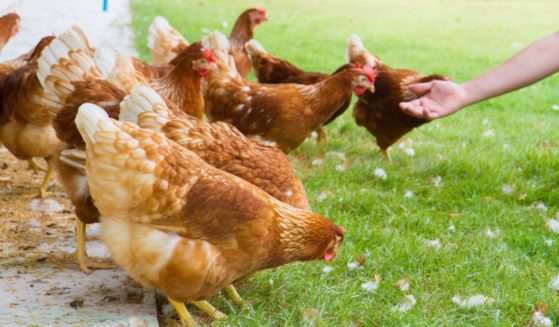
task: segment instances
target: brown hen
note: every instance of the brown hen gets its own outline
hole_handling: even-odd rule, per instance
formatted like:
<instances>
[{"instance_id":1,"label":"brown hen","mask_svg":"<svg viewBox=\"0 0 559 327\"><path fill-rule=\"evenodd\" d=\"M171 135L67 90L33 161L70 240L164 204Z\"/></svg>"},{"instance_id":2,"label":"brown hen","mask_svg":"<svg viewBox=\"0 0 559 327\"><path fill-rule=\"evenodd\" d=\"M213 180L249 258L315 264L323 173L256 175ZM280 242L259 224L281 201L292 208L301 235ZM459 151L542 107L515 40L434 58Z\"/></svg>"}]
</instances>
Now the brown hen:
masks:
<instances>
[{"instance_id":1,"label":"brown hen","mask_svg":"<svg viewBox=\"0 0 559 327\"><path fill-rule=\"evenodd\" d=\"M209 164L239 177L252 183L277 199L300 209L309 209L307 196L302 183L295 173L286 155L277 149L261 145L247 138L234 127L223 122L213 123L207 123L197 118L184 114L176 115L177 110L170 110L160 96L148 87L138 85L121 104L120 121L131 121L142 128L157 130L173 141L193 152Z\"/></svg>"},{"instance_id":2,"label":"brown hen","mask_svg":"<svg viewBox=\"0 0 559 327\"><path fill-rule=\"evenodd\" d=\"M0 99L1 103L0 110L0 140L9 151L19 159L28 160L33 168L33 158L40 157L47 161L47 171L39 190L39 198L44 197L54 170L54 165L64 145L56 136L48 110L48 106L43 99L44 92L37 77L38 69L38 58L48 44L52 41L53 37L45 37L38 44L27 58L26 63L6 75L0 76Z\"/></svg>"},{"instance_id":3,"label":"brown hen","mask_svg":"<svg viewBox=\"0 0 559 327\"><path fill-rule=\"evenodd\" d=\"M358 69L346 69L315 84L308 85L294 84L255 84L226 73L224 69L209 73L204 90L206 116L211 121L224 121L237 127L241 132L267 144L275 146L287 153L296 148L314 131L326 123L351 96L353 89L357 92L364 92L366 88L374 91L374 78L366 70ZM214 32L202 41L205 48L212 48L216 54L218 65L222 64L222 58L227 58L228 48L227 40L219 32Z\"/></svg>"},{"instance_id":4,"label":"brown hen","mask_svg":"<svg viewBox=\"0 0 559 327\"><path fill-rule=\"evenodd\" d=\"M286 60L273 56L266 51L259 42L253 39L248 42L245 47L252 66L259 83L269 84L288 83L302 84L307 85L314 84L327 79L330 75L318 72L307 72L299 68ZM344 113L351 103L351 95L347 99L323 126L327 125ZM322 126L318 131L318 141L326 141L325 148L327 148L327 135ZM349 68L354 68L353 64L345 64L336 70L332 75Z\"/></svg>"},{"instance_id":5,"label":"brown hen","mask_svg":"<svg viewBox=\"0 0 559 327\"><path fill-rule=\"evenodd\" d=\"M9 13L0 17L0 53L9 40L19 32L20 26L20 16L16 13Z\"/></svg>"},{"instance_id":6,"label":"brown hen","mask_svg":"<svg viewBox=\"0 0 559 327\"><path fill-rule=\"evenodd\" d=\"M437 74L426 76L413 70L393 68L385 64L366 50L358 36L351 35L348 46L348 59L353 63L364 65L369 65L376 68L375 93L366 92L358 98L353 110L353 115L357 124L366 128L374 135L384 157L390 160L388 149L403 136L415 128L429 121L421 119L405 114L399 107L399 102L412 100L416 98L416 94L409 90L409 86L415 83L427 82L433 80L448 80L448 77Z\"/></svg>"},{"instance_id":7,"label":"brown hen","mask_svg":"<svg viewBox=\"0 0 559 327\"><path fill-rule=\"evenodd\" d=\"M173 28L165 18L158 16L154 20L150 26L148 37L148 46L151 50L152 56L152 64L159 65L172 64L172 62L182 51L188 47L188 43L184 37L177 31ZM265 8L252 8L244 11L237 19L230 34L229 39L231 43L231 53L238 71L243 78L247 77L250 71L251 67L244 44L253 38L255 27L268 19Z\"/></svg>"},{"instance_id":8,"label":"brown hen","mask_svg":"<svg viewBox=\"0 0 559 327\"><path fill-rule=\"evenodd\" d=\"M154 131L141 129L130 123L121 123L110 119L102 108L86 103L80 109L75 121L86 143L87 157L87 174L92 197L101 214L102 238L115 261L135 279L144 285L162 289L188 327L196 324L182 303L205 300L227 285L258 271L280 266L291 262L323 259L329 261L335 258L343 239L344 230L321 215L292 207L275 199L254 185L209 165L191 152Z\"/></svg>"}]
</instances>

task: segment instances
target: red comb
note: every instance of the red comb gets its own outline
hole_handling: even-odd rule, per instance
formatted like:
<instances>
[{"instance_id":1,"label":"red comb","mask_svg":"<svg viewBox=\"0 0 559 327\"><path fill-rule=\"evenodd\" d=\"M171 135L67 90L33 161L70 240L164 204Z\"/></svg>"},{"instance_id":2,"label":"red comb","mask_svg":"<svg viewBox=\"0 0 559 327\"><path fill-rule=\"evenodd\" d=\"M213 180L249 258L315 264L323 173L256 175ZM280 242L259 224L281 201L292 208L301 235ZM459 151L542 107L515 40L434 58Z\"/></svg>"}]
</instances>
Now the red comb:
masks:
<instances>
[{"instance_id":1,"label":"red comb","mask_svg":"<svg viewBox=\"0 0 559 327\"><path fill-rule=\"evenodd\" d=\"M267 16L266 11L267 10L263 7L259 7L257 8L256 8L259 13L263 16L265 17Z\"/></svg>"},{"instance_id":2,"label":"red comb","mask_svg":"<svg viewBox=\"0 0 559 327\"><path fill-rule=\"evenodd\" d=\"M204 57L209 61L213 63L217 62L216 61L215 57L212 49L204 49L203 52Z\"/></svg>"},{"instance_id":3,"label":"red comb","mask_svg":"<svg viewBox=\"0 0 559 327\"><path fill-rule=\"evenodd\" d=\"M361 64L359 62L355 62L353 63L355 68L361 68Z\"/></svg>"},{"instance_id":4,"label":"red comb","mask_svg":"<svg viewBox=\"0 0 559 327\"><path fill-rule=\"evenodd\" d=\"M370 83L374 84L376 76L376 72L372 67L368 65L364 65L362 68L364 72L369 80Z\"/></svg>"}]
</instances>

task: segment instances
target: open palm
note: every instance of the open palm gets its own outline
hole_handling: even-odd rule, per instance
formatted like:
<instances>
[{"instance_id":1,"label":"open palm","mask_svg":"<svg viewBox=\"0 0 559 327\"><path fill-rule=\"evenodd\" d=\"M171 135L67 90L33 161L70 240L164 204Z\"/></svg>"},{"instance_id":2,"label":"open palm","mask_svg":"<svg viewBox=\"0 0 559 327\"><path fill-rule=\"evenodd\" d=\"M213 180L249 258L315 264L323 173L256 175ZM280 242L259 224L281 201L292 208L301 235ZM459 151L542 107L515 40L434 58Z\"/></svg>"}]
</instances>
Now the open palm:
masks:
<instances>
[{"instance_id":1,"label":"open palm","mask_svg":"<svg viewBox=\"0 0 559 327\"><path fill-rule=\"evenodd\" d=\"M408 114L420 118L431 120L444 117L450 115L466 105L466 92L463 86L450 81L431 81L433 82L415 84L410 86L410 90L417 94L420 98L407 102L400 103L401 109Z\"/></svg>"}]
</instances>

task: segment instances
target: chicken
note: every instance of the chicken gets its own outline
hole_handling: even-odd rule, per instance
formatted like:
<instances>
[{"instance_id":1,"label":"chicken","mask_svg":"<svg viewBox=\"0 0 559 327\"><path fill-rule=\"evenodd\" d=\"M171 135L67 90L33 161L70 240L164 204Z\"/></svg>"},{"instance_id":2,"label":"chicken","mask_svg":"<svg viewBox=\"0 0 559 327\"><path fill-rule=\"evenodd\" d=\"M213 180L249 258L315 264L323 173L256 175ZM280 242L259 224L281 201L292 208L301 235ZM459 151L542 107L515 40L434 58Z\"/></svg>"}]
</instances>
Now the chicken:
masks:
<instances>
[{"instance_id":1,"label":"chicken","mask_svg":"<svg viewBox=\"0 0 559 327\"><path fill-rule=\"evenodd\" d=\"M174 29L164 17L156 16L149 28L148 35L148 46L151 50L152 62L153 65L164 65L168 64L184 50L189 46L188 42L179 32Z\"/></svg>"},{"instance_id":2,"label":"chicken","mask_svg":"<svg viewBox=\"0 0 559 327\"><path fill-rule=\"evenodd\" d=\"M204 94L206 115L210 121L225 121L237 127L241 132L269 145L274 145L286 153L298 147L307 137L312 132L326 123L347 100L351 95L353 89L357 92L363 92L367 89L374 91L374 79L371 68L367 66L363 69L346 69L315 84L308 85L292 84L257 84L227 75L221 70L211 72L205 82ZM219 66L221 59L227 52L227 40L215 31L202 41L204 47L213 49Z\"/></svg>"},{"instance_id":3,"label":"chicken","mask_svg":"<svg viewBox=\"0 0 559 327\"><path fill-rule=\"evenodd\" d=\"M245 46L249 59L259 83L275 84L280 83L291 83L308 85L317 83L324 80L331 75L317 72L306 72L296 66L285 60L275 57L267 52L258 41L252 38ZM346 111L352 101L350 95L341 106L324 125L324 126L329 124ZM318 131L318 142L325 141L325 147L327 147L327 135L322 126ZM349 68L355 67L350 64L346 64L337 69L333 74L337 74L339 72Z\"/></svg>"},{"instance_id":4,"label":"chicken","mask_svg":"<svg viewBox=\"0 0 559 327\"><path fill-rule=\"evenodd\" d=\"M16 13L8 13L0 18L0 53L9 40L19 32L20 24L20 16Z\"/></svg>"},{"instance_id":5,"label":"chicken","mask_svg":"<svg viewBox=\"0 0 559 327\"><path fill-rule=\"evenodd\" d=\"M245 45L247 42L253 38L255 27L268 19L265 8L253 8L245 11L238 17L232 30L229 39L231 46L230 50L235 62L236 68L239 73L243 78L247 77L250 71L251 65L246 52Z\"/></svg>"},{"instance_id":6,"label":"chicken","mask_svg":"<svg viewBox=\"0 0 559 327\"><path fill-rule=\"evenodd\" d=\"M208 75L210 70L215 69L215 59L211 51L204 51L204 57L193 60L194 57L199 56L202 50L199 41L183 50L179 56L174 59L170 71L162 76L158 76L148 69L144 71L135 59L121 54L117 54L115 59L107 58L97 58L96 63L102 67L103 75L108 81L128 94L135 86L140 84L149 85L161 95L175 104L184 112L192 116L200 118L204 116L204 100L202 88L200 80Z\"/></svg>"},{"instance_id":7,"label":"chicken","mask_svg":"<svg viewBox=\"0 0 559 327\"><path fill-rule=\"evenodd\" d=\"M253 38L255 27L268 19L265 8L252 8L244 11L237 19L234 25L229 38L231 45L231 54L234 60L237 70L242 77L246 78L250 72L251 66L245 48L245 43ZM187 48L188 43L184 37L170 25L168 21L162 17L158 16L154 20L149 29L148 40L148 46L151 50L152 56L152 63L155 65L163 65L171 63L183 50Z\"/></svg>"},{"instance_id":8,"label":"chicken","mask_svg":"<svg viewBox=\"0 0 559 327\"><path fill-rule=\"evenodd\" d=\"M234 127L225 123L207 123L197 118L183 114L178 116L168 109L164 100L151 89L145 86L137 86L121 104L120 120L132 122L142 128L151 129L161 132L167 137L196 154L202 159L211 165L241 178L252 183L277 199L300 209L309 209L308 199L302 183L295 173L287 157L277 149L261 145L247 138Z\"/></svg>"},{"instance_id":9,"label":"chicken","mask_svg":"<svg viewBox=\"0 0 559 327\"><path fill-rule=\"evenodd\" d=\"M152 111L151 118L158 118L156 114L163 115L151 123L162 123L166 119L165 126L154 126L149 128L162 128L176 139L180 144L192 149L209 162L258 185L281 200L303 208L308 208L308 201L301 182L294 173L286 157L279 151L255 144L246 138L233 127L225 124L209 124L181 112L172 105L172 112L161 112L167 108L163 99L146 86L140 86L121 104L126 92L103 80L91 58L91 50L82 47L88 41L74 28L61 36L53 48L55 52L41 58L41 81L50 94L49 98L52 102L51 111L55 117L54 124L58 137L73 148L83 149L84 143L75 126L74 121L79 106L85 102L92 102L103 107L111 117L118 118L120 113L120 104L126 108L128 118L144 123L150 123L150 114L141 114L141 111L152 110L152 104L158 106L158 112ZM88 262L84 241L84 223L90 224L98 222L98 212L91 200L83 172L77 171L67 157L58 168L61 182L76 207L78 230L78 262L83 272L89 272L88 266L99 267L95 262ZM198 53L191 51L187 58L192 62L189 69L195 68L203 74L204 69L212 69L207 58L211 56L211 52L198 49ZM183 76L188 76L200 84L198 71L183 72ZM272 165L274 169L266 169Z\"/></svg>"},{"instance_id":10,"label":"chicken","mask_svg":"<svg viewBox=\"0 0 559 327\"><path fill-rule=\"evenodd\" d=\"M162 290L187 326L196 325L183 303L205 300L227 285L255 272L284 265L291 262L323 259L329 261L335 258L343 240L345 230L321 215L295 208L277 200L249 182L210 166L196 155L154 131L141 129L130 123L121 123L110 119L104 110L94 105L84 104L80 109L76 118L76 124L86 143L88 181L92 197L101 214L101 238L108 247L115 262L142 284Z\"/></svg>"},{"instance_id":11,"label":"chicken","mask_svg":"<svg viewBox=\"0 0 559 327\"><path fill-rule=\"evenodd\" d=\"M27 59L26 63L21 65L26 58L21 58L20 67L0 77L1 104L0 109L0 140L9 151L19 159L28 160L32 169L34 165L33 158L42 156L47 162L47 170L39 191L39 197L44 198L51 178L54 171L54 165L64 145L56 136L48 110L48 106L43 100L43 90L37 78L38 67L37 59L47 45L52 41L52 37L45 37L38 44Z\"/></svg>"},{"instance_id":12,"label":"chicken","mask_svg":"<svg viewBox=\"0 0 559 327\"><path fill-rule=\"evenodd\" d=\"M349 40L348 49L348 60L359 65L368 65L375 67L376 73L375 93L366 92L358 98L353 110L353 115L357 124L366 128L374 135L383 155L390 161L389 148L403 136L411 130L429 121L407 115L399 107L399 102L413 100L417 96L407 88L412 84L426 82L434 80L448 80L449 78L438 74L426 76L420 73L406 69L398 69L390 67L368 52L358 36L352 35Z\"/></svg>"}]
</instances>

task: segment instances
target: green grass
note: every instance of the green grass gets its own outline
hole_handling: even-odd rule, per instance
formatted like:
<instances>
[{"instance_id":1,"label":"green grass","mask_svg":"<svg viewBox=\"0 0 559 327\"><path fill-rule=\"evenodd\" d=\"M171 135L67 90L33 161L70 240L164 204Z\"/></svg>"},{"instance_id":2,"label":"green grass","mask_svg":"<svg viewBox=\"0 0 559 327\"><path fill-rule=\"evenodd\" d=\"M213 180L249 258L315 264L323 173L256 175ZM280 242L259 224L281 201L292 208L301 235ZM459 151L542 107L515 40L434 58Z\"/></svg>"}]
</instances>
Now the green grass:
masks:
<instances>
[{"instance_id":1,"label":"green grass","mask_svg":"<svg viewBox=\"0 0 559 327\"><path fill-rule=\"evenodd\" d=\"M383 325L444 326L471 325L526 326L534 306L546 302L550 307L546 314L559 324L559 292L548 289L549 280L559 273L559 237L544 229L545 219L553 217L559 208L559 113L550 109L559 102L559 77L555 76L527 89L479 104L449 118L425 125L406 136L403 142L413 142L415 157L407 156L397 145L392 149L393 162L389 163L379 156L373 137L366 130L355 125L350 110L327 128L330 138L329 151L343 151L348 159L346 172L335 170L344 161L331 154L322 166L311 165L318 152L316 145L308 141L290 156L305 183L314 210L327 215L347 229L347 237L332 272L322 274L323 263L294 264L255 275L240 283L240 293L253 305L242 310L232 307L220 297L211 300L230 315L221 325L256 326L300 326L307 308L315 308L321 326L370 326ZM503 61L524 45L557 29L558 1L452 1L448 0L382 1L285 0L265 2L271 20L256 29L256 37L268 51L309 70L330 72L343 63L347 38L352 32L360 35L368 48L388 64L415 69L427 73L442 73L462 82ZM246 1L175 1L133 0L132 6L137 48L144 59L150 59L146 44L147 27L155 15L165 16L190 41L196 41L213 29L228 33L238 13L262 2ZM405 295L392 284L403 277L409 277L417 305L407 313L397 314L390 311ZM453 295L471 296L479 293L495 298L495 305L470 310L460 309L451 300ZM376 293L365 293L359 285L373 278L375 273L383 277ZM363 255L367 258L364 269L349 271L346 265ZM426 246L423 240L440 238L442 246L438 252ZM389 177L385 180L376 180L373 173L376 167L384 167ZM497 240L484 236L485 228L502 230ZM531 208L536 201L546 203L547 212ZM514 185L514 192L508 196L502 190L504 184ZM443 187L434 187L432 178L442 177ZM491 128L495 133L494 137L485 138L482 134ZM414 198L403 198L407 189L414 193ZM546 246L545 239L554 240L553 246Z\"/></svg>"}]
</instances>

